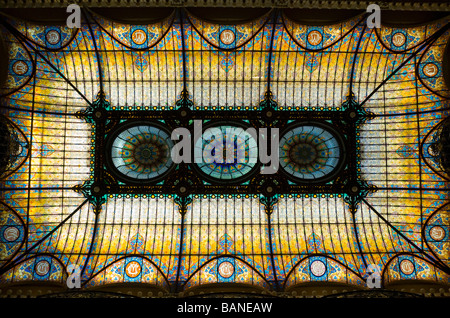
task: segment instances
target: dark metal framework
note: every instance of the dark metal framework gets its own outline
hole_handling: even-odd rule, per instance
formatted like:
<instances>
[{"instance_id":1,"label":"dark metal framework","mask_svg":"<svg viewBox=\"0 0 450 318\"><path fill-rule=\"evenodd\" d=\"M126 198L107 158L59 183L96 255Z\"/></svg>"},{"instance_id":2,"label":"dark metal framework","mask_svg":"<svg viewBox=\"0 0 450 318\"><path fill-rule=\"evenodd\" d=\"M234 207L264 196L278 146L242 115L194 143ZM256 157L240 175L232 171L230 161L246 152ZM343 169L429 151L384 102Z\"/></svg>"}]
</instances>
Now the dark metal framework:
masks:
<instances>
[{"instance_id":1,"label":"dark metal framework","mask_svg":"<svg viewBox=\"0 0 450 318\"><path fill-rule=\"evenodd\" d=\"M267 79L266 97L260 104L259 110L249 111L209 111L193 110L193 102L189 100L186 83L187 79L183 78L184 87L181 99L177 101L175 109L167 111L139 111L113 110L104 93L102 65L98 63L100 90L96 101L90 102L40 51L36 50L20 32L16 30L2 18L0 22L31 49L35 55L47 62L71 87L77 91L89 105L87 109L76 114L70 113L64 115L82 118L94 125L95 138L93 143L95 147L94 154L92 178L73 189L85 195L86 200L58 225L50 231L34 244L26 248L24 253L5 265L0 272L5 272L21 262L44 241L51 236L88 202L92 204L98 215L109 194L173 194L182 214L178 272L177 278L172 287L175 292L186 283L179 279L179 275L182 251L186 208L192 201L192 194L261 194L260 201L265 205L269 223L267 227L271 228L271 214L280 194L342 194L349 205L351 213L355 213L358 204L365 204L385 223L413 246L433 264L445 272L450 273L449 267L431 255L404 235L388 220L384 218L365 198L369 192L375 192L377 188L363 180L358 172L360 155L357 145L358 139L357 134L361 125L377 116L364 110L363 106L389 79L420 52L448 29L448 25L430 37L412 54L396 68L361 102L356 102L352 92L353 76L351 76L350 94L340 110L313 111L308 107L299 111L277 111L277 104L272 98L270 75ZM217 120L247 121L253 128L266 127L277 127L281 130L289 125L291 121L322 121L332 125L345 141L346 152L343 167L333 180L324 184L304 185L288 182L287 177L280 172L274 175L254 175L247 184L229 186L225 184L210 184L204 180L185 164L181 164L169 174L165 180L151 185L129 185L119 182L107 168L105 154L106 139L121 122L134 119L164 122L170 129L184 127L192 130L192 119ZM88 23L96 51L98 62L100 53L91 27L92 19L84 12L85 19ZM282 285L275 274L272 282L274 290L279 290ZM274 11L271 22L275 29L275 21L279 18L278 11ZM186 54L183 35L183 68L186 69ZM178 10L180 24L183 31L183 10ZM272 231L269 231L269 245L272 249ZM98 217L95 218L94 233L97 233ZM86 260L90 257L92 252L93 244L91 244ZM271 249L271 260L274 269L274 253ZM357 60L353 59L352 74ZM361 257L363 254L357 234ZM272 61L269 57L269 75ZM87 260L82 271L86 270ZM352 224L356 226L355 216ZM395 189L388 187L382 190Z\"/></svg>"},{"instance_id":2,"label":"dark metal framework","mask_svg":"<svg viewBox=\"0 0 450 318\"><path fill-rule=\"evenodd\" d=\"M95 151L92 177L82 185L75 187L75 190L81 192L96 206L106 202L106 196L110 194L174 194L180 197L184 197L194 194L260 194L268 198L281 194L295 193L300 194L343 194L354 212L356 206L367 193L375 191L375 187L367 184L358 173L358 162L360 162L358 133L361 125L375 116L371 113L366 111L355 100L352 92L339 110L332 108L328 110L312 110L308 106L295 111L277 111L277 102L272 99L270 76L267 77L267 89L264 100L259 104L259 110L237 111L218 111L194 110L194 104L189 98L186 83L187 78L183 77L183 90L174 110L133 110L113 109L102 91L102 76L100 76L100 91L96 100L86 110L78 112L77 116L94 125L95 136L93 143ZM340 164L343 168L335 174L332 182L314 185L289 182L289 177L280 170L274 175L255 175L246 184L212 184L201 178L189 164L181 163L160 183L149 185L129 185L121 183L107 168L106 142L108 135L114 132L116 126L125 121L137 120L162 121L169 130L182 127L190 130L193 136L193 120L216 121L220 120L231 121L246 121L254 128L279 128L280 132L290 124L314 122L328 123L342 139L345 145L345 152ZM183 74L186 74L186 55L184 37L182 37ZM267 74L271 73L272 50L274 31L272 33ZM274 29L280 13L274 10L271 20ZM179 11L178 22L183 33L183 11ZM354 70L355 58L353 62L352 75ZM100 63L98 72L102 74Z\"/></svg>"},{"instance_id":3,"label":"dark metal framework","mask_svg":"<svg viewBox=\"0 0 450 318\"><path fill-rule=\"evenodd\" d=\"M100 201L100 197L107 194L176 194L180 196L187 196L193 194L257 194L261 193L268 197L278 194L287 194L291 193L306 194L316 193L323 194L346 194L351 197L368 190L373 191L375 187L369 187L361 178L357 170L359 158L357 134L364 121L373 116L361 109L351 97L345 102L341 110L321 111L277 111L273 106L273 101L266 100L261 101L261 111L211 111L193 110L182 107L176 110L160 111L145 110L139 111L112 110L109 103L104 100L104 96L100 94L98 100L93 103L92 107L78 115L94 125L95 136L93 144L95 151L92 178L81 187L77 187L77 191L82 191L88 197L96 197ZM307 183L297 184L288 181L289 175L283 173L280 168L276 174L270 175L255 174L247 183L229 185L227 181L212 184L195 173L194 164L181 163L166 176L164 181L148 185L136 183L132 185L119 181L107 163L108 157L106 142L110 134L114 133L119 124L139 119L143 121L164 123L169 131L178 128L187 128L194 135L194 120L201 120L207 122L212 122L222 120L230 123L242 121L249 121L251 127L256 129L269 127L278 129L282 132L289 124L324 123L333 128L338 136L341 136L345 149L342 154L340 166L345 167L336 174L332 182L323 182L323 184L313 185Z\"/></svg>"}]
</instances>

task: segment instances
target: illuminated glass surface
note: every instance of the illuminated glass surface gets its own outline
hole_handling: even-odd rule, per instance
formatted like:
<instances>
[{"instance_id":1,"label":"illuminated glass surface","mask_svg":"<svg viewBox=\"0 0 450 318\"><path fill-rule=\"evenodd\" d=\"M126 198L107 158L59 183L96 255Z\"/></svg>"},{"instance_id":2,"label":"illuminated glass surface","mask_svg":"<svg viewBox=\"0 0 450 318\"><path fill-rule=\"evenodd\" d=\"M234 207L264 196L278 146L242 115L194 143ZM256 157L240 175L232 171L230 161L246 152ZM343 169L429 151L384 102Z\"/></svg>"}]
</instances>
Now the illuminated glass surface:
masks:
<instances>
[{"instance_id":1,"label":"illuminated glass surface","mask_svg":"<svg viewBox=\"0 0 450 318\"><path fill-rule=\"evenodd\" d=\"M221 125L212 128L208 128L196 142L194 149L194 159L200 169L204 173L212 178L219 180L230 180L244 177L253 170L256 165L258 156L258 147L257 142L251 134L241 127L228 125Z\"/></svg>"},{"instance_id":2,"label":"illuminated glass surface","mask_svg":"<svg viewBox=\"0 0 450 318\"><path fill-rule=\"evenodd\" d=\"M168 133L156 127L149 125L137 125L125 129L116 136L112 142L111 151L111 158L114 166L121 174L132 179L143 180L150 180L167 172L172 165L171 153L170 153L173 143Z\"/></svg>"},{"instance_id":3,"label":"illuminated glass surface","mask_svg":"<svg viewBox=\"0 0 450 318\"><path fill-rule=\"evenodd\" d=\"M281 166L286 172L299 179L310 180L319 179L325 177L336 169L341 155L343 151L336 138L327 130L317 126L309 125L305 125L291 129L282 136L280 142L280 160Z\"/></svg>"},{"instance_id":4,"label":"illuminated glass surface","mask_svg":"<svg viewBox=\"0 0 450 318\"><path fill-rule=\"evenodd\" d=\"M366 28L363 15L325 27L300 24L279 13L269 13L253 21L235 25L209 22L177 8L172 15L149 25L129 25L111 21L88 11L80 29L70 29L64 26L48 26L7 18L1 30L9 51L8 78L1 90L1 112L18 138L17 159L1 177L0 224L0 284L50 281L65 288L69 264L80 265L83 289L128 282L152 284L165 292L188 292L190 288L209 283L245 283L271 291L287 291L308 282L346 283L352 287L366 288L367 264L379 265L385 286L404 281L423 281L448 285L450 271L448 199L449 176L440 170L428 149L442 121L448 114L450 93L443 76L443 57L449 41L448 19L413 27ZM92 182L92 171L103 171L106 192L113 178L104 167L97 167L93 153L106 144L96 143L98 125L79 116L97 101L102 91L109 111L133 112L152 110L167 114L184 95L192 102L189 109L213 112L218 120L222 111L244 112L263 109L262 103L270 91L277 114L289 111L301 112L342 111L343 103L352 95L359 106L374 116L360 125L356 143L344 147L360 155L354 167L343 167L336 178L352 175L368 184L362 199L353 205L344 193L277 193L269 210L261 194L232 193L191 195L185 209L180 209L179 199L175 194L153 193L104 194L99 209L81 189ZM164 174L171 160L165 161L170 135L149 124L127 129L117 135L112 154L120 173L137 180L152 180ZM287 133L280 145L281 153L289 151L290 143L307 131L314 132L318 164L305 172L285 160L289 157L303 165L312 155L281 156L280 165L284 172L307 181L331 173L342 153L325 129L303 124ZM245 163L240 169L234 161L228 165L199 164L200 173L220 182L226 182L245 175L249 177L254 166ZM167 123L175 127L180 119L168 116ZM247 118L256 127L260 118ZM240 150L253 156L253 147ZM138 143L148 137L152 142ZM281 120L273 118L274 126Z\"/></svg>"}]
</instances>

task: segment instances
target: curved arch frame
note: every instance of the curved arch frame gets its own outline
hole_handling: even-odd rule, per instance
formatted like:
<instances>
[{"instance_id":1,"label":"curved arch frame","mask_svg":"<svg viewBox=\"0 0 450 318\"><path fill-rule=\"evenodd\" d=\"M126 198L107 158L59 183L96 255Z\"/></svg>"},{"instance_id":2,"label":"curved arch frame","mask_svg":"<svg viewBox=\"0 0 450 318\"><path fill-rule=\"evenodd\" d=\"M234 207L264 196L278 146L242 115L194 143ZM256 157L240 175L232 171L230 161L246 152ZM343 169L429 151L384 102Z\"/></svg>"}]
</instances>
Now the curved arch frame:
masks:
<instances>
[{"instance_id":1,"label":"curved arch frame","mask_svg":"<svg viewBox=\"0 0 450 318\"><path fill-rule=\"evenodd\" d=\"M167 35L172 28L176 18L175 19L176 14L176 10L173 10L173 11L168 17L161 19L161 22L167 19L171 19L171 21L168 27L155 42L155 43L144 48L134 48L131 46L124 43L118 39L103 27L97 20L94 15L98 15L98 14L91 11L92 10L87 9L87 10L90 14L92 20L97 24L100 29L113 39L119 43L126 48L132 51L138 51L143 52L148 51L157 46Z\"/></svg>"},{"instance_id":2,"label":"curved arch frame","mask_svg":"<svg viewBox=\"0 0 450 318\"><path fill-rule=\"evenodd\" d=\"M91 275L89 279L82 283L83 288L84 287L98 275L103 272L116 263L117 263L122 260L132 257L138 257L143 259L147 261L153 265L162 276L167 285L170 286L170 284L166 276L159 267L155 264L153 260L152 260L146 256L141 254L133 254L131 255L125 255L120 257L106 265L103 265L102 268L95 273ZM166 289L162 286L157 286L162 288Z\"/></svg>"},{"instance_id":3,"label":"curved arch frame","mask_svg":"<svg viewBox=\"0 0 450 318\"><path fill-rule=\"evenodd\" d=\"M438 129L439 129L441 125L445 122L446 118L443 118L440 122L435 125L422 139L419 144L419 156L423 163L424 162L427 167L437 175L448 182L450 181L450 176L446 176L443 172L439 171L432 166L424 156L424 148L425 142L430 136L433 133ZM440 110L436 110L437 113Z\"/></svg>"},{"instance_id":4,"label":"curved arch frame","mask_svg":"<svg viewBox=\"0 0 450 318\"><path fill-rule=\"evenodd\" d=\"M306 256L301 259L291 268L283 282L283 289L287 290L286 289L286 284L291 274L292 276L296 269L301 263L302 263L308 259L315 256L319 256L324 257L338 263L339 264L354 274L362 280L364 280L364 278L358 273L357 273L347 266L340 261L325 254L321 253L315 253ZM301 283L297 283L287 288L292 288L293 286L297 286L303 284Z\"/></svg>"},{"instance_id":5,"label":"curved arch frame","mask_svg":"<svg viewBox=\"0 0 450 318\"><path fill-rule=\"evenodd\" d=\"M218 46L212 43L199 31L189 17L190 13L185 8L186 18L191 26L200 37L212 47L217 50L220 51L229 52L233 52L238 51L238 50L246 45L260 33L264 29L271 19L275 19L272 16L274 15L273 11L266 13L268 15L267 19L257 31L248 39L239 45L233 48L221 48Z\"/></svg>"},{"instance_id":6,"label":"curved arch frame","mask_svg":"<svg viewBox=\"0 0 450 318\"><path fill-rule=\"evenodd\" d=\"M386 275L390 264L396 260L399 257L403 255L408 255L413 257L414 258L418 258L425 262L434 268L441 270L433 264L431 263L423 257L419 255L409 252L399 252L401 253L397 253L390 258L385 264L381 274L382 284L383 287L386 283L385 281L386 279Z\"/></svg>"},{"instance_id":7,"label":"curved arch frame","mask_svg":"<svg viewBox=\"0 0 450 318\"><path fill-rule=\"evenodd\" d=\"M20 44L21 47L27 52L29 59L31 62L33 69L31 73L27 79L22 84L8 92L3 94L0 94L0 98L2 98L13 94L19 91L32 81L31 80L35 77L36 73L36 62L33 58L31 53L27 46L22 43L22 39L19 38L16 34L12 33L12 34L17 40ZM2 17L0 14L0 22L2 22ZM8 57L8 62L10 62L9 59Z\"/></svg>"},{"instance_id":8,"label":"curved arch frame","mask_svg":"<svg viewBox=\"0 0 450 318\"><path fill-rule=\"evenodd\" d=\"M25 243L28 237L28 227L26 226L24 221L20 215L12 208L9 205L2 201L0 201L1 206L2 205L17 217L17 218L22 224L22 226L24 230L24 236L22 241L19 245L15 252L7 259L1 268L2 268L8 265L15 257L18 254Z\"/></svg>"},{"instance_id":9,"label":"curved arch frame","mask_svg":"<svg viewBox=\"0 0 450 318\"><path fill-rule=\"evenodd\" d=\"M445 264L441 259L435 252L431 247L427 239L426 238L425 231L428 224L432 217L439 213L449 206L450 206L450 202L447 202L436 209L433 213L428 216L423 225L421 229L421 235L427 247L431 252L434 257L439 260L440 263L445 265Z\"/></svg>"},{"instance_id":10,"label":"curved arch frame","mask_svg":"<svg viewBox=\"0 0 450 318\"><path fill-rule=\"evenodd\" d=\"M23 157L22 161L19 165L9 172L4 175L1 176L0 181L5 180L23 166L26 161L30 159L31 154L30 143L27 137L20 127L15 123L13 121L6 117L6 119L22 136L26 142L26 145L27 153L25 157Z\"/></svg>"},{"instance_id":11,"label":"curved arch frame","mask_svg":"<svg viewBox=\"0 0 450 318\"><path fill-rule=\"evenodd\" d=\"M244 263L244 264L250 268L262 278L267 284L269 286L273 289L272 283L267 280L260 272L245 260L240 257L236 255L228 254L222 254L220 255L214 256L207 260L192 273L182 285L184 287L195 274L199 272L209 263L215 260L225 257L229 258L233 258Z\"/></svg>"},{"instance_id":12,"label":"curved arch frame","mask_svg":"<svg viewBox=\"0 0 450 318\"><path fill-rule=\"evenodd\" d=\"M40 252L25 258L21 260L12 267L5 272L0 274L0 277L6 274L10 271L12 271L23 263L36 258L41 257L50 257L51 259L56 261L60 265L62 269L61 272L62 276L61 279L64 280L66 275L67 275L67 271L66 267L62 261L57 257L53 254L47 252L43 253ZM27 280L27 281L31 281L30 280ZM32 281L34 281L35 280L31 280Z\"/></svg>"},{"instance_id":13,"label":"curved arch frame","mask_svg":"<svg viewBox=\"0 0 450 318\"><path fill-rule=\"evenodd\" d=\"M351 28L344 34L339 38L331 43L321 48L315 49L309 49L304 46L298 42L290 31L286 24L285 18L289 19L282 14L281 16L282 24L285 30L289 37L298 47L307 52L319 52L324 51L337 43L350 34L355 31L359 24L361 26L361 22L366 20L365 19L367 15L368 14L363 14L363 17ZM297 22L293 21L291 22L298 24Z\"/></svg>"}]
</instances>

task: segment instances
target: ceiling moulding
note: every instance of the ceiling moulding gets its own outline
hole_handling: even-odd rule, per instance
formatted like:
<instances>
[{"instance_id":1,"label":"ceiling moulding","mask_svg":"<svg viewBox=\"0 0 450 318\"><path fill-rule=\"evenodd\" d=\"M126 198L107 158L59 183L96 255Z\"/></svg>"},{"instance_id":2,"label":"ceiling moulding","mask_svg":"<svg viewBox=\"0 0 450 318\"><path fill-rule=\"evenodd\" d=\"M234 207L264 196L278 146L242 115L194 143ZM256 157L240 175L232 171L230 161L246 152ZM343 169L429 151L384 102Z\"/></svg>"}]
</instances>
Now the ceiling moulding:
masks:
<instances>
[{"instance_id":1,"label":"ceiling moulding","mask_svg":"<svg viewBox=\"0 0 450 318\"><path fill-rule=\"evenodd\" d=\"M91 7L178 7L182 6L191 7L247 7L251 8L262 7L294 8L339 9L366 9L369 4L376 3L383 9L396 10L435 11L450 11L450 3L447 1L416 1L361 1L333 1L335 0L322 1L280 0L83 0L72 2ZM70 2L66 0L0 0L0 8L23 8L56 7L66 7Z\"/></svg>"}]
</instances>

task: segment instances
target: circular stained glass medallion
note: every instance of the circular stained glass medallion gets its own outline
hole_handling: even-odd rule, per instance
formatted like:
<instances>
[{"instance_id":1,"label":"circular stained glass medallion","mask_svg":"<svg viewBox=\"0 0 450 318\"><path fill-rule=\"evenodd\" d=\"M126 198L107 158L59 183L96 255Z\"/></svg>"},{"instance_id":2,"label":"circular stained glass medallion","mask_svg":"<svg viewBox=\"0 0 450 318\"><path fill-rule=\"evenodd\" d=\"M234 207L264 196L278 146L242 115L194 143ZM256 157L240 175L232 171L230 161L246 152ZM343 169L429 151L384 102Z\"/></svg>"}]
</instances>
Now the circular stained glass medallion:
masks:
<instances>
[{"instance_id":1,"label":"circular stained glass medallion","mask_svg":"<svg viewBox=\"0 0 450 318\"><path fill-rule=\"evenodd\" d=\"M136 261L131 261L126 265L125 270L126 275L131 278L136 278L141 272L141 265Z\"/></svg>"},{"instance_id":2,"label":"circular stained glass medallion","mask_svg":"<svg viewBox=\"0 0 450 318\"><path fill-rule=\"evenodd\" d=\"M137 45L143 45L147 40L147 34L144 30L140 29L137 29L132 32L131 37L132 41Z\"/></svg>"},{"instance_id":3,"label":"circular stained glass medallion","mask_svg":"<svg viewBox=\"0 0 450 318\"><path fill-rule=\"evenodd\" d=\"M45 276L50 270L50 264L49 262L45 260L42 260L35 264L35 272L40 276Z\"/></svg>"},{"instance_id":4,"label":"circular stained glass medallion","mask_svg":"<svg viewBox=\"0 0 450 318\"><path fill-rule=\"evenodd\" d=\"M153 182L161 179L170 170L173 165L171 157L171 149L173 145L170 135L161 125L154 123L133 123L125 125L114 134L109 142L109 150L111 166L116 175L123 181L128 182Z\"/></svg>"},{"instance_id":5,"label":"circular stained glass medallion","mask_svg":"<svg viewBox=\"0 0 450 318\"><path fill-rule=\"evenodd\" d=\"M240 124L220 125L221 124L205 129L201 137L195 141L194 152L194 160L201 173L208 179L215 181L229 181L238 182L248 177L257 167L258 148L256 139Z\"/></svg>"},{"instance_id":6,"label":"circular stained glass medallion","mask_svg":"<svg viewBox=\"0 0 450 318\"><path fill-rule=\"evenodd\" d=\"M398 47L402 47L406 42L406 37L403 33L399 32L397 32L392 35L392 42L394 46Z\"/></svg>"},{"instance_id":7,"label":"circular stained glass medallion","mask_svg":"<svg viewBox=\"0 0 450 318\"><path fill-rule=\"evenodd\" d=\"M437 68L436 64L430 62L430 63L425 64L423 67L423 72L426 76L431 77L433 77L437 75L439 71L438 66Z\"/></svg>"},{"instance_id":8,"label":"circular stained glass medallion","mask_svg":"<svg viewBox=\"0 0 450 318\"><path fill-rule=\"evenodd\" d=\"M316 30L312 30L312 31L308 33L307 37L307 41L313 46L315 46L319 45L322 41L323 37L321 33L320 32Z\"/></svg>"},{"instance_id":9,"label":"circular stained glass medallion","mask_svg":"<svg viewBox=\"0 0 450 318\"><path fill-rule=\"evenodd\" d=\"M297 181L312 182L323 182L331 179L339 170L342 165L344 152L342 141L330 126L317 123L308 123L303 125L299 125L289 129L284 133L280 140L280 165L284 171Z\"/></svg>"},{"instance_id":10,"label":"circular stained glass medallion","mask_svg":"<svg viewBox=\"0 0 450 318\"><path fill-rule=\"evenodd\" d=\"M441 241L445 238L446 234L444 228L438 225L434 225L429 231L430 236L433 240L437 241Z\"/></svg>"},{"instance_id":11,"label":"circular stained glass medallion","mask_svg":"<svg viewBox=\"0 0 450 318\"><path fill-rule=\"evenodd\" d=\"M49 44L54 45L58 44L60 42L61 36L59 32L55 30L49 30L46 34L46 39Z\"/></svg>"},{"instance_id":12,"label":"circular stained glass medallion","mask_svg":"<svg viewBox=\"0 0 450 318\"><path fill-rule=\"evenodd\" d=\"M223 44L228 45L232 44L233 43L235 39L235 35L233 31L228 29L224 29L220 34L220 39Z\"/></svg>"},{"instance_id":13,"label":"circular stained glass medallion","mask_svg":"<svg viewBox=\"0 0 450 318\"><path fill-rule=\"evenodd\" d=\"M13 63L12 69L15 74L20 76L25 74L27 73L29 68L28 67L27 63L21 60L19 60Z\"/></svg>"},{"instance_id":14,"label":"circular stained glass medallion","mask_svg":"<svg viewBox=\"0 0 450 318\"><path fill-rule=\"evenodd\" d=\"M310 264L310 268L311 272L314 276L319 277L323 276L326 272L326 266L323 262L319 260L315 260Z\"/></svg>"},{"instance_id":15,"label":"circular stained glass medallion","mask_svg":"<svg viewBox=\"0 0 450 318\"><path fill-rule=\"evenodd\" d=\"M400 268L401 272L405 274L406 275L411 275L414 271L415 268L414 263L407 259L403 259L400 263Z\"/></svg>"},{"instance_id":16,"label":"circular stained glass medallion","mask_svg":"<svg viewBox=\"0 0 450 318\"><path fill-rule=\"evenodd\" d=\"M218 268L218 271L221 276L225 278L228 278L232 276L234 272L234 265L231 263L227 261L221 262Z\"/></svg>"},{"instance_id":17,"label":"circular stained glass medallion","mask_svg":"<svg viewBox=\"0 0 450 318\"><path fill-rule=\"evenodd\" d=\"M4 230L3 235L4 239L8 242L13 242L17 240L20 236L20 232L18 228L14 226L9 226Z\"/></svg>"}]
</instances>

